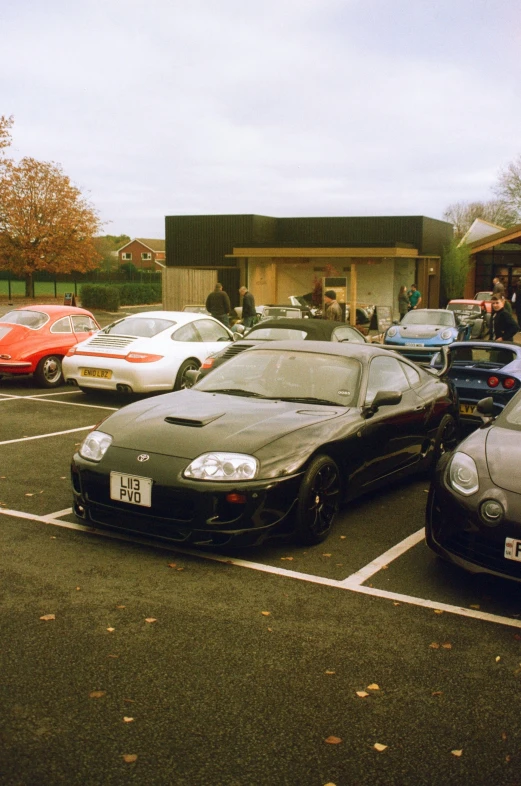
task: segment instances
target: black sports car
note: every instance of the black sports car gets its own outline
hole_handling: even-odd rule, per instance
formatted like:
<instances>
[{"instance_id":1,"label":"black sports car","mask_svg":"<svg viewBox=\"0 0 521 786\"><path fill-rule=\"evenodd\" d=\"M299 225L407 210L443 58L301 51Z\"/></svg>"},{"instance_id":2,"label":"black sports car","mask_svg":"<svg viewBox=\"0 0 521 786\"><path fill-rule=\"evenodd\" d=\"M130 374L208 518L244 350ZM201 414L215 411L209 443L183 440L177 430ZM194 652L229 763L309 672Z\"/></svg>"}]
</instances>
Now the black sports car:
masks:
<instances>
[{"instance_id":1,"label":"black sports car","mask_svg":"<svg viewBox=\"0 0 521 786\"><path fill-rule=\"evenodd\" d=\"M319 543L327 537L341 503L399 476L427 469L444 450L455 445L458 413L452 386L433 370L426 370L374 344L300 342L269 342L247 350L221 366L191 388L130 404L107 418L86 437L71 463L75 514L86 523L165 537L174 542L207 545L259 543L271 534L292 534L303 544Z\"/></svg>"},{"instance_id":2,"label":"black sports car","mask_svg":"<svg viewBox=\"0 0 521 786\"><path fill-rule=\"evenodd\" d=\"M491 397L482 400L477 407L486 422L458 445L455 451L444 455L439 462L429 493L426 522L426 540L431 549L444 558L472 572L482 572L521 581L521 480L519 469L521 458L521 392L519 392L494 421L493 417L494 405Z\"/></svg>"},{"instance_id":3,"label":"black sports car","mask_svg":"<svg viewBox=\"0 0 521 786\"><path fill-rule=\"evenodd\" d=\"M262 320L250 329L246 336L234 341L231 345L216 353L207 357L200 368L199 380L213 369L246 349L250 348L260 342L279 340L303 340L365 343L366 339L362 333L354 327L346 324L322 319L305 320L301 318L277 318L279 319Z\"/></svg>"}]
</instances>

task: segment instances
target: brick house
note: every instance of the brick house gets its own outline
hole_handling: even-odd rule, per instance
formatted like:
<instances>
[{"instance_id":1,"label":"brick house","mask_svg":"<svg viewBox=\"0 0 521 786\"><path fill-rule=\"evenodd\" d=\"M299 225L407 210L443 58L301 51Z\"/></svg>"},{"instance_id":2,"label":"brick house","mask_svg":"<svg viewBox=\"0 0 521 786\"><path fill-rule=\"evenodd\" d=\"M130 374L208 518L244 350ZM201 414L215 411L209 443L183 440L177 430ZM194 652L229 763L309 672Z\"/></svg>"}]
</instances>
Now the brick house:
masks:
<instances>
[{"instance_id":1,"label":"brick house","mask_svg":"<svg viewBox=\"0 0 521 786\"><path fill-rule=\"evenodd\" d=\"M130 262L138 269L159 271L165 266L165 240L159 239L155 239L135 238L126 244L117 251L119 265Z\"/></svg>"}]
</instances>

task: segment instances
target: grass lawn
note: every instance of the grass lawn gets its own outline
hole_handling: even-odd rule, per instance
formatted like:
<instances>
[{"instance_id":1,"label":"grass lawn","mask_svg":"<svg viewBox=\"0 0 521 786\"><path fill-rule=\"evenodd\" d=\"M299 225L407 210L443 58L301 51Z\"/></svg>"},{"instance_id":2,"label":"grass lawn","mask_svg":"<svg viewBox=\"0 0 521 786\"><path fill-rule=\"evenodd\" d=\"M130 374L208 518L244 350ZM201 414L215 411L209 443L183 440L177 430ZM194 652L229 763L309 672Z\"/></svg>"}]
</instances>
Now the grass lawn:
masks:
<instances>
[{"instance_id":1,"label":"grass lawn","mask_svg":"<svg viewBox=\"0 0 521 786\"><path fill-rule=\"evenodd\" d=\"M63 295L66 293L75 293L74 283L68 282L56 282L56 288L54 282L37 282L34 283L35 297L48 296L54 297ZM25 296L25 282L21 281L11 281L11 295L14 297ZM0 280L0 296L9 296L8 280ZM77 290L76 294L79 294L79 285L77 285Z\"/></svg>"}]
</instances>

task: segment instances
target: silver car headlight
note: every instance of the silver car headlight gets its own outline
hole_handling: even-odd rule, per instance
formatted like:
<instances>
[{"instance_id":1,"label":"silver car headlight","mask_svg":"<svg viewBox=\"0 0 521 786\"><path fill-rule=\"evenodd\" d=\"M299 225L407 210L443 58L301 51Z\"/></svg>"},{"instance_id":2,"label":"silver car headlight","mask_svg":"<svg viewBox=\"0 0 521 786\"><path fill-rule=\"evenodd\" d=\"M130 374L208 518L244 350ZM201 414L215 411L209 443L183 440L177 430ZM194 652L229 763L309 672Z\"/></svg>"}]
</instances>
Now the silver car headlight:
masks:
<instances>
[{"instance_id":1,"label":"silver car headlight","mask_svg":"<svg viewBox=\"0 0 521 786\"><path fill-rule=\"evenodd\" d=\"M460 452L456 452L453 457L450 463L448 481L452 489L466 496L472 495L478 491L479 487L479 482L477 468L473 459L465 453Z\"/></svg>"},{"instance_id":2,"label":"silver car headlight","mask_svg":"<svg viewBox=\"0 0 521 786\"><path fill-rule=\"evenodd\" d=\"M112 436L103 432L94 430L88 434L82 443L79 449L79 453L82 458L95 462L99 462L103 457L111 444L113 440Z\"/></svg>"},{"instance_id":3,"label":"silver car headlight","mask_svg":"<svg viewBox=\"0 0 521 786\"><path fill-rule=\"evenodd\" d=\"M440 336L443 340L447 340L451 338L452 337L452 333L451 329L443 329L445 330L441 331Z\"/></svg>"},{"instance_id":4,"label":"silver car headlight","mask_svg":"<svg viewBox=\"0 0 521 786\"><path fill-rule=\"evenodd\" d=\"M222 452L204 453L189 464L183 473L184 477L198 480L219 481L237 481L251 480L258 474L259 462L253 457L245 454Z\"/></svg>"},{"instance_id":5,"label":"silver car headlight","mask_svg":"<svg viewBox=\"0 0 521 786\"><path fill-rule=\"evenodd\" d=\"M389 337L393 337L398 333L398 329L395 327L390 327L387 332L387 336Z\"/></svg>"}]
</instances>

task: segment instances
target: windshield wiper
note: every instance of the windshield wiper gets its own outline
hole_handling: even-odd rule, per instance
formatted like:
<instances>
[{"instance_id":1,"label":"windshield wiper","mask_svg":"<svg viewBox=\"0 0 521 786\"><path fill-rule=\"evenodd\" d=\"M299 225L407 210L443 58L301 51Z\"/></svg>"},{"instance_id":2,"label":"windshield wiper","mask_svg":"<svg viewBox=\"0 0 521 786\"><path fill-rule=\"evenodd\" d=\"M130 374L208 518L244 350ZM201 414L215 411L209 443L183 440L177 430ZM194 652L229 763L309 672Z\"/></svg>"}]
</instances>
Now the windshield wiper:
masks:
<instances>
[{"instance_id":1,"label":"windshield wiper","mask_svg":"<svg viewBox=\"0 0 521 786\"><path fill-rule=\"evenodd\" d=\"M313 397L287 397L277 397L277 399L281 401L301 403L310 403L327 405L340 406L347 406L344 404L340 404L336 402L330 400Z\"/></svg>"},{"instance_id":2,"label":"windshield wiper","mask_svg":"<svg viewBox=\"0 0 521 786\"><path fill-rule=\"evenodd\" d=\"M265 399L272 398L255 392L242 389L234 388L226 388L222 389L216 389L206 390L202 392L215 393L221 393L225 394Z\"/></svg>"}]
</instances>

